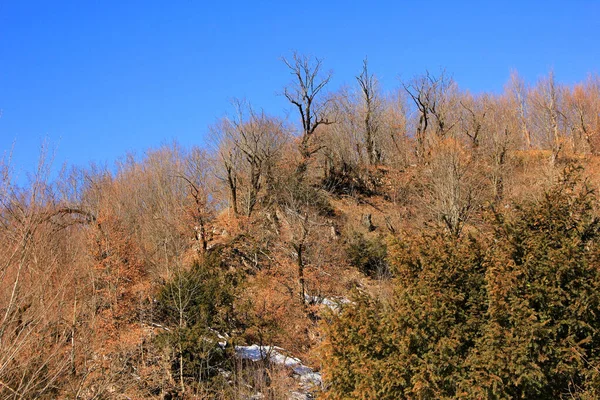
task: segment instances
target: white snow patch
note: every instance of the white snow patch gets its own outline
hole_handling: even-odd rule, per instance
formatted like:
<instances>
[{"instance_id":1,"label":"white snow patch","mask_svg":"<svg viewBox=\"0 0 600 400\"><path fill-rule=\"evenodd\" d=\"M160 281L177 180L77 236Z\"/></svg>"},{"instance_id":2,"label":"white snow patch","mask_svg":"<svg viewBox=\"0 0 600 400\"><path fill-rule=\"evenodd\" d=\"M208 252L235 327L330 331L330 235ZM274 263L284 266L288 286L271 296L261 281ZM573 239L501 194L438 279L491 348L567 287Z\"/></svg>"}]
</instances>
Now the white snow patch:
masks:
<instances>
[{"instance_id":1,"label":"white snow patch","mask_svg":"<svg viewBox=\"0 0 600 400\"><path fill-rule=\"evenodd\" d=\"M209 327L209 328L207 329L216 334L219 340L218 343L221 348L225 348L227 344L227 341L229 337L227 334L224 336L217 331Z\"/></svg>"},{"instance_id":2,"label":"white snow patch","mask_svg":"<svg viewBox=\"0 0 600 400\"><path fill-rule=\"evenodd\" d=\"M236 353L240 358L254 361L258 361L268 359L272 363L285 366L292 369L294 373L298 376L300 381L303 386L320 386L322 382L320 373L313 371L313 369L305 365L297 358L288 356L283 353L285 350L279 347L273 346L267 346L251 345L249 346L236 346Z\"/></svg>"},{"instance_id":3,"label":"white snow patch","mask_svg":"<svg viewBox=\"0 0 600 400\"><path fill-rule=\"evenodd\" d=\"M334 311L338 311L341 305L350 303L350 299L342 298L337 299L317 296L312 296L305 293L305 299L309 304L313 304L322 305Z\"/></svg>"}]
</instances>

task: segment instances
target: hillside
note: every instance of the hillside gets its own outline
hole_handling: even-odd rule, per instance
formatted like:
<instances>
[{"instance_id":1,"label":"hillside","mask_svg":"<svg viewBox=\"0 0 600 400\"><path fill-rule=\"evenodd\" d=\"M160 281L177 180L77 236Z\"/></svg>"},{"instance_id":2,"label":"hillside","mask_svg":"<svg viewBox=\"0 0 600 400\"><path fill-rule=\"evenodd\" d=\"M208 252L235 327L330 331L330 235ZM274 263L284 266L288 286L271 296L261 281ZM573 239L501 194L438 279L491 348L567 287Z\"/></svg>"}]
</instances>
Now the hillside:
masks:
<instances>
[{"instance_id":1,"label":"hillside","mask_svg":"<svg viewBox=\"0 0 600 400\"><path fill-rule=\"evenodd\" d=\"M501 94L470 94L444 73L419 75L391 94L382 91L365 63L354 88L327 92L329 79L319 60L295 54L286 64L296 79L283 92L297 114L292 122L256 110L244 100L234 103L233 112L210 128L214 141L209 148L183 148L176 144L148 150L142 158L125 157L114 167L65 168L58 179L49 181L49 166L42 153L39 168L25 187L14 184L9 160L3 161L0 188L0 375L0 398L162 398L402 398L597 398L599 391L599 219L596 192L600 183L600 86L597 77L573 86L560 85L551 74L530 88L515 75Z\"/></svg>"}]
</instances>

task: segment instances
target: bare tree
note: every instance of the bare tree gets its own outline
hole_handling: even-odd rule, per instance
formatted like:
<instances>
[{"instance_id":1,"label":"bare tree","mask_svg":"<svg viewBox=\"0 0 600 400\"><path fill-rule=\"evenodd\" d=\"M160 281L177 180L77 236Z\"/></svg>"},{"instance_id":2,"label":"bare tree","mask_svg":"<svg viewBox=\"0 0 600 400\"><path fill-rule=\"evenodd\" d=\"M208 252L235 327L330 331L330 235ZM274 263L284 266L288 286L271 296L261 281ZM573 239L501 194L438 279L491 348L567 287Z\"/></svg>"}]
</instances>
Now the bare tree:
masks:
<instances>
[{"instance_id":1,"label":"bare tree","mask_svg":"<svg viewBox=\"0 0 600 400\"><path fill-rule=\"evenodd\" d=\"M573 144L575 151L584 152L590 152L593 154L597 154L599 150L598 145L598 134L600 131L600 80L590 76L584 84L575 85L572 89L565 92L565 102L567 123L572 133Z\"/></svg>"},{"instance_id":2,"label":"bare tree","mask_svg":"<svg viewBox=\"0 0 600 400\"><path fill-rule=\"evenodd\" d=\"M425 75L419 76L408 83L403 84L404 88L417 107L418 121L416 128L415 137L417 144L416 152L418 160L424 161L429 150L428 136L431 130L433 137L440 139L444 138L449 131L453 128L456 122L451 117L451 111L455 98L456 85L452 78L448 77L444 70L439 76L434 76L427 71Z\"/></svg>"},{"instance_id":3,"label":"bare tree","mask_svg":"<svg viewBox=\"0 0 600 400\"><path fill-rule=\"evenodd\" d=\"M477 175L477 171L473 164L473 158L464 150L459 142L451 137L439 142L432 150L432 157L425 172L426 181L424 195L424 199L433 217L441 221L452 235L459 236L464 226L469 220L476 205L480 184Z\"/></svg>"},{"instance_id":4,"label":"bare tree","mask_svg":"<svg viewBox=\"0 0 600 400\"><path fill-rule=\"evenodd\" d=\"M563 88L556 83L553 71L550 71L547 77L539 81L531 95L531 100L534 112L533 119L538 129L543 145L549 147L551 151L550 161L551 165L555 164L563 147L565 137L563 105Z\"/></svg>"},{"instance_id":5,"label":"bare tree","mask_svg":"<svg viewBox=\"0 0 600 400\"><path fill-rule=\"evenodd\" d=\"M244 190L244 207L246 216L251 215L257 203L259 195L266 181L272 180L271 172L283 145L287 139L287 132L281 119L269 116L262 112L256 112L246 101L234 100L235 115L224 118L216 131L219 139L219 152L224 170L230 194L230 200L235 213L237 214L240 190Z\"/></svg>"},{"instance_id":6,"label":"bare tree","mask_svg":"<svg viewBox=\"0 0 600 400\"><path fill-rule=\"evenodd\" d=\"M492 187L492 195L494 202L498 203L503 200L506 186L506 181L510 168L510 154L515 148L521 134L521 124L518 110L514 106L514 100L510 93L499 96L487 97L487 111L485 120L482 129L484 134L482 138L482 148L485 162L488 167L483 169L487 175Z\"/></svg>"},{"instance_id":7,"label":"bare tree","mask_svg":"<svg viewBox=\"0 0 600 400\"><path fill-rule=\"evenodd\" d=\"M192 199L193 203L188 209L193 225L195 239L198 244L197 249L199 253L203 254L208 250L209 233L208 225L213 215L213 207L210 200L209 182L209 175L213 169L208 161L208 157L202 149L194 147L186 159L185 170L177 176L189 184L189 192Z\"/></svg>"},{"instance_id":8,"label":"bare tree","mask_svg":"<svg viewBox=\"0 0 600 400\"><path fill-rule=\"evenodd\" d=\"M330 96L330 104L328 110L328 117L336 121L336 123L323 128L320 134L319 142L323 149L320 153L324 163L324 171L323 182L326 189L332 191L349 191L348 183L358 176L363 169L365 152L361 102L357 97L355 92L346 88L342 88Z\"/></svg>"},{"instance_id":9,"label":"bare tree","mask_svg":"<svg viewBox=\"0 0 600 400\"><path fill-rule=\"evenodd\" d=\"M407 103L406 92L403 90L399 90L386 97L382 112L383 131L380 136L381 146L381 152L386 163L402 168L409 164L409 148L408 144L407 127L408 122L407 117Z\"/></svg>"},{"instance_id":10,"label":"bare tree","mask_svg":"<svg viewBox=\"0 0 600 400\"><path fill-rule=\"evenodd\" d=\"M287 132L281 119L266 115L263 111L257 113L249 104L242 102L236 102L237 117L232 120L236 136L232 139L243 155L246 164L248 185L246 204L246 215L250 216L256 205L259 193L263 187L263 181L273 178L265 175L272 173L272 168L286 139Z\"/></svg>"},{"instance_id":11,"label":"bare tree","mask_svg":"<svg viewBox=\"0 0 600 400\"><path fill-rule=\"evenodd\" d=\"M364 109L364 142L369 164L373 165L381 160L381 152L375 147L375 138L379 129L379 118L378 114L381 106L379 96L376 79L368 70L368 62L366 58L363 62L363 68L361 74L356 77L360 87L362 101Z\"/></svg>"},{"instance_id":12,"label":"bare tree","mask_svg":"<svg viewBox=\"0 0 600 400\"><path fill-rule=\"evenodd\" d=\"M239 213L238 208L238 200L239 172L241 168L242 159L242 155L238 146L230 139L231 133L234 129L226 118L224 118L210 128L212 134L218 141L218 156L224 174L218 174L219 178L226 183L229 195L229 204L231 209L236 217Z\"/></svg>"},{"instance_id":13,"label":"bare tree","mask_svg":"<svg viewBox=\"0 0 600 400\"><path fill-rule=\"evenodd\" d=\"M521 132L525 149L531 149L533 145L531 132L528 125L528 90L523 80L516 71L512 71L508 85L508 90L511 94L514 100L515 106L518 114L521 127Z\"/></svg>"},{"instance_id":14,"label":"bare tree","mask_svg":"<svg viewBox=\"0 0 600 400\"><path fill-rule=\"evenodd\" d=\"M463 132L469 139L473 149L477 149L480 145L482 130L489 106L488 105L489 102L487 96L474 97L469 93L464 94L459 102L463 110L461 117L461 127Z\"/></svg>"},{"instance_id":15,"label":"bare tree","mask_svg":"<svg viewBox=\"0 0 600 400\"><path fill-rule=\"evenodd\" d=\"M316 275L327 274L326 270L331 267L320 264L327 264L327 256L320 253L325 249L331 227L313 208L307 205L311 200L299 198L293 194L294 198L289 198L283 210L282 221L285 228L286 241L290 246L295 260L296 282L293 288L293 295L297 297L305 313L310 311L307 306L310 301L310 293L319 286L314 276L317 269L321 272Z\"/></svg>"},{"instance_id":16,"label":"bare tree","mask_svg":"<svg viewBox=\"0 0 600 400\"><path fill-rule=\"evenodd\" d=\"M291 60L283 59L283 61L294 77L294 82L284 89L284 94L288 101L297 108L301 118L302 124L302 129L299 148L301 160L296 171L301 179L307 168L309 160L313 154L319 151L320 147L314 146L313 139L315 132L320 125L325 125L333 123L326 118L326 110L327 102L319 95L332 78L331 72L322 75L322 59L301 55L295 52Z\"/></svg>"}]
</instances>

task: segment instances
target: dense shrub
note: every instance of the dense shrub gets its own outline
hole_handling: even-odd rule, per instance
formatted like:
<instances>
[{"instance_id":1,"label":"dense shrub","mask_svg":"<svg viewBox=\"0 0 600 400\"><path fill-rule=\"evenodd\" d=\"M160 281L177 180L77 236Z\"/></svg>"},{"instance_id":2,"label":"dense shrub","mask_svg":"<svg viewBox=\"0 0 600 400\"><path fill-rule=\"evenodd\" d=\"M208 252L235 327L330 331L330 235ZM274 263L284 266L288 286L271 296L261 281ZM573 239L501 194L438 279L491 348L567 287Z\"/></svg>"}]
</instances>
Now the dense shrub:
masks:
<instances>
[{"instance_id":1,"label":"dense shrub","mask_svg":"<svg viewBox=\"0 0 600 400\"><path fill-rule=\"evenodd\" d=\"M347 256L350 264L358 269L366 275L373 277L386 277L390 274L387 260L387 247L384 241L379 237L366 238L364 235L355 232L351 234L346 247Z\"/></svg>"},{"instance_id":2,"label":"dense shrub","mask_svg":"<svg viewBox=\"0 0 600 400\"><path fill-rule=\"evenodd\" d=\"M395 294L389 302L378 301L365 294L359 295L338 314L332 314L328 320L323 366L328 389L325 397L334 399L354 397L380 399L391 398L446 399L456 398L517 399L598 398L600 355L597 351L600 341L600 290L599 257L600 221L594 211L596 200L594 193L580 184L570 171L540 202L517 206L514 215L496 214L492 239L454 238L439 234L396 243L390 251L395 278Z\"/></svg>"},{"instance_id":3,"label":"dense shrub","mask_svg":"<svg viewBox=\"0 0 600 400\"><path fill-rule=\"evenodd\" d=\"M182 270L175 274L173 278L162 287L158 296L160 312L163 321L170 329L158 337L158 341L170 355L173 374L181 379L201 382L216 376L218 372L229 368L233 350L224 346L224 338L234 327L233 312L233 305L236 276L222 267L220 251L213 251L208 253L202 262L195 262L189 270Z\"/></svg>"}]
</instances>

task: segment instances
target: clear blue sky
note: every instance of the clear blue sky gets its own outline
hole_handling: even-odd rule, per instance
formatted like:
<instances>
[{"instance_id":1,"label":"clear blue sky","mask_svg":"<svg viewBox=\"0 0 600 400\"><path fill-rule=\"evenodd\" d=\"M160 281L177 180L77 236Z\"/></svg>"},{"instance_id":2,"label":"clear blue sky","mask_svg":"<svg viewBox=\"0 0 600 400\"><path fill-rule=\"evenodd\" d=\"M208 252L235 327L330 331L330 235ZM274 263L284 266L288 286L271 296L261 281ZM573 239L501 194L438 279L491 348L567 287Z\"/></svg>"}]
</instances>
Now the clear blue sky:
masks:
<instances>
[{"instance_id":1,"label":"clear blue sky","mask_svg":"<svg viewBox=\"0 0 600 400\"><path fill-rule=\"evenodd\" d=\"M464 89L499 91L514 68L531 82L553 68L558 80L569 84L584 79L589 72L600 72L600 1L364 1L149 1L54 1L0 0L0 152L5 153L14 145L14 161L18 170L32 170L42 141L46 137L56 151L55 162L84 165L91 161L111 163L130 150L142 155L145 150L175 139L185 146L204 143L208 125L228 111L232 97L244 97L270 113L282 114L289 107L278 93L291 79L280 59L295 50L325 58L325 67L334 71L331 90L352 82L367 54L371 69L379 76L385 89L398 87L398 79L445 67Z\"/></svg>"}]
</instances>

